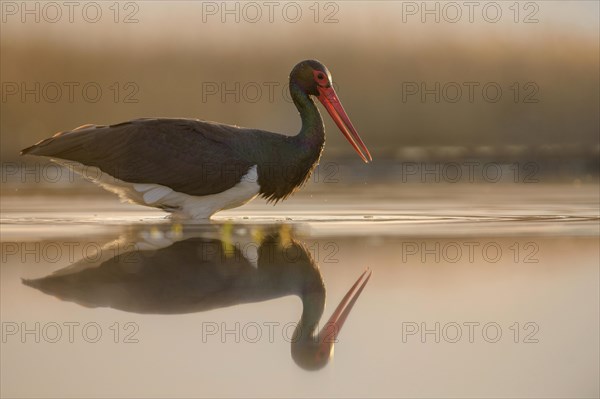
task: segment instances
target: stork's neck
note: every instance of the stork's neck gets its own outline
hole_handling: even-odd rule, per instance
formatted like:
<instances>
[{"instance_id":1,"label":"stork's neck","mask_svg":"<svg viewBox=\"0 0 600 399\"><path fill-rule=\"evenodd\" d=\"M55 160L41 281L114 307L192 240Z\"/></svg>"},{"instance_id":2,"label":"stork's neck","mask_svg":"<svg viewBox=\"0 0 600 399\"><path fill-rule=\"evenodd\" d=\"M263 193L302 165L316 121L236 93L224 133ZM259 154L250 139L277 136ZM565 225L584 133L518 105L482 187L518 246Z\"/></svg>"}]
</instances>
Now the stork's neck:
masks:
<instances>
[{"instance_id":1,"label":"stork's neck","mask_svg":"<svg viewBox=\"0 0 600 399\"><path fill-rule=\"evenodd\" d=\"M317 328L323 314L325 305L325 294L324 287L322 291L314 291L305 293L302 297L303 309L301 317L294 333L295 342L300 344L304 342L316 339Z\"/></svg>"},{"instance_id":2,"label":"stork's neck","mask_svg":"<svg viewBox=\"0 0 600 399\"><path fill-rule=\"evenodd\" d=\"M295 82L290 81L290 92L294 103L300 113L302 124L300 132L295 136L280 136L283 144L276 153L269 151L264 158L268 161L275 158L276 170L271 166L271 172L265 174L264 169L259 164L259 184L261 189L260 194L269 201L278 201L287 197L307 181L319 161L324 145L325 139L323 122L320 114L314 102ZM258 149L263 151L263 145Z\"/></svg>"},{"instance_id":3,"label":"stork's neck","mask_svg":"<svg viewBox=\"0 0 600 399\"><path fill-rule=\"evenodd\" d=\"M317 146L322 146L324 142L324 125L319 111L312 98L303 91L298 85L293 82L290 82L290 92L294 103L300 113L302 124L301 130L296 137L299 140L310 145Z\"/></svg>"}]
</instances>

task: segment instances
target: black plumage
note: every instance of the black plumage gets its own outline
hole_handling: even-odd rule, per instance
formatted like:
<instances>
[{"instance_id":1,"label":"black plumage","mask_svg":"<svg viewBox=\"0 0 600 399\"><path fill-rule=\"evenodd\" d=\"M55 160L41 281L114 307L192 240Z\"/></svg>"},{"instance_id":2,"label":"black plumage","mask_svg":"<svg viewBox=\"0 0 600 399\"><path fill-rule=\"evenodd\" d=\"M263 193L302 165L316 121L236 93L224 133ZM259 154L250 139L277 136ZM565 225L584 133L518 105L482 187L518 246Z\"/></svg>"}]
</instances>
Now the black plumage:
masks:
<instances>
[{"instance_id":1,"label":"black plumage","mask_svg":"<svg viewBox=\"0 0 600 399\"><path fill-rule=\"evenodd\" d=\"M256 166L259 194L268 200L276 202L287 197L305 184L318 163L325 141L323 121L312 97L316 96L327 106L324 96L324 90L335 94L329 81L331 76L326 67L316 61L309 60L297 64L290 76L290 92L302 119L302 128L296 136L288 136L271 132L191 119L147 118L106 126L102 125L86 125L71 131L62 132L25 149L21 153L48 157L64 163L70 161L97 168L102 172L123 182L137 184L156 184L170 188L178 193L199 197L222 193L236 186ZM169 210L171 204L157 203L152 205Z\"/></svg>"}]
</instances>

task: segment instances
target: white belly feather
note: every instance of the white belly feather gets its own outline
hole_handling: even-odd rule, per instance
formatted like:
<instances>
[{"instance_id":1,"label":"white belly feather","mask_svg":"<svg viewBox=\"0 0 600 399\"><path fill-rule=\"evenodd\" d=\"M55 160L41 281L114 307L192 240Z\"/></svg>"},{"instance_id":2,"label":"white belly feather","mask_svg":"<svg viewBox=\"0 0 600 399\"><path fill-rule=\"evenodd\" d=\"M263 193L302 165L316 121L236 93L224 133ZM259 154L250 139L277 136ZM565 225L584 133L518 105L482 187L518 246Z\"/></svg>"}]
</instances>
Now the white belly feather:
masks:
<instances>
[{"instance_id":1,"label":"white belly feather","mask_svg":"<svg viewBox=\"0 0 600 399\"><path fill-rule=\"evenodd\" d=\"M77 173L108 190L119 195L121 200L147 206L160 208L168 211L179 217L197 219L207 219L215 213L222 210L238 207L252 200L258 195L260 188L258 182L257 165L252 166L248 171L234 187L220 193L203 196L194 196L178 192L168 187L157 184L145 184L131 183L120 180L94 167L86 166L80 163L53 159L53 161L67 167Z\"/></svg>"}]
</instances>

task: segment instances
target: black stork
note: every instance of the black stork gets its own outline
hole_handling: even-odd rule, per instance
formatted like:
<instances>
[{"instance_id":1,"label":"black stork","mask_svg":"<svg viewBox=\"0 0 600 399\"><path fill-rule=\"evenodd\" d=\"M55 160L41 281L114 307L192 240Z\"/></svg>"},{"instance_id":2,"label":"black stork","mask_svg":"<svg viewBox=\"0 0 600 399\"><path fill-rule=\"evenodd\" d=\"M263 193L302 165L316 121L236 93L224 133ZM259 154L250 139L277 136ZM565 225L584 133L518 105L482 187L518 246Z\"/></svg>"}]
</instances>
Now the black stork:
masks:
<instances>
[{"instance_id":1,"label":"black stork","mask_svg":"<svg viewBox=\"0 0 600 399\"><path fill-rule=\"evenodd\" d=\"M265 233L256 253L249 256L246 245L239 245L230 238L217 238L205 233L183 235L170 240L161 232L155 240L142 228L141 235L134 231L110 244L99 253L105 257L93 262L86 258L40 279L23 280L24 284L61 299L92 308L105 307L142 314L188 314L293 295L299 296L303 305L302 315L291 338L291 354L296 364L305 369L314 370L324 367L332 356L334 345L345 321L371 276L371 271L365 271L349 290L319 333L315 335L325 307L326 289L318 265L304 246L282 231ZM114 251L117 246L122 251Z\"/></svg>"},{"instance_id":2,"label":"black stork","mask_svg":"<svg viewBox=\"0 0 600 399\"><path fill-rule=\"evenodd\" d=\"M205 121L188 119L149 118L139 119L113 125L85 125L70 131L60 132L25 149L20 153L47 157L72 169L120 196L122 200L162 209L182 218L206 219L219 211L240 206L259 196L275 203L288 197L306 182L319 161L325 140L323 120L313 100L314 96L322 103L348 141L366 164L373 159L343 108L332 85L332 78L328 69L318 61L306 60L297 64L290 73L289 86L292 99L300 114L302 125L300 132L293 136Z\"/></svg>"}]
</instances>

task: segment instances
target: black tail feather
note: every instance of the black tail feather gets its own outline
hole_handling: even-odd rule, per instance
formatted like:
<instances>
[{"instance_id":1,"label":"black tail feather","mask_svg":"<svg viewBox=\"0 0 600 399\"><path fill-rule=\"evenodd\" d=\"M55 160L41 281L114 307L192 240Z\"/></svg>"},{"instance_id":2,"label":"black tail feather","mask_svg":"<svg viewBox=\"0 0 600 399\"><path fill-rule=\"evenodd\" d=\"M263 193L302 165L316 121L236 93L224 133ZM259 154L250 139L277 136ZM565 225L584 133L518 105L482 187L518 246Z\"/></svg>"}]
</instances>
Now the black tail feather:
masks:
<instances>
[{"instance_id":1,"label":"black tail feather","mask_svg":"<svg viewBox=\"0 0 600 399\"><path fill-rule=\"evenodd\" d=\"M46 139L42 140L35 144L22 150L21 149L20 155L32 154L35 155L36 150L54 140L54 136Z\"/></svg>"}]
</instances>

